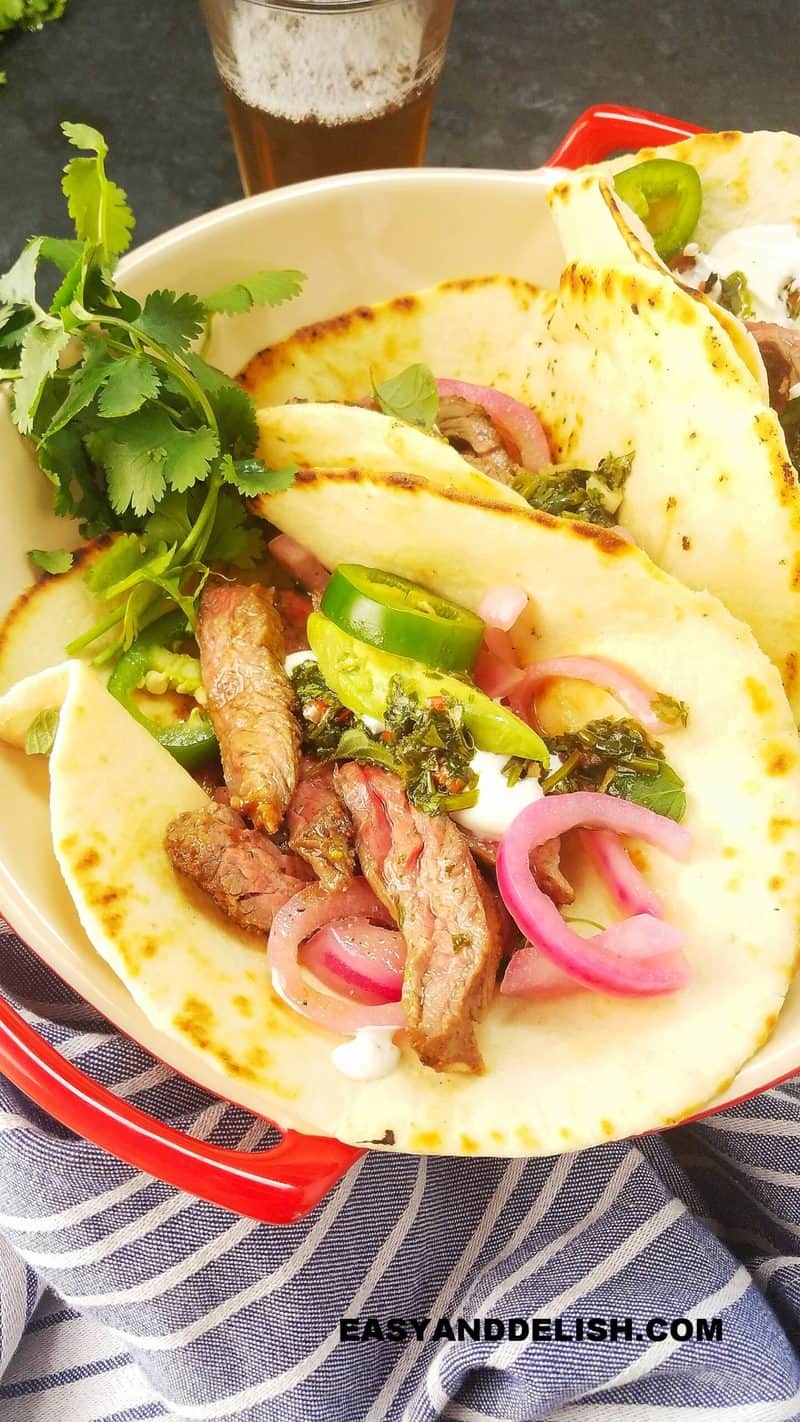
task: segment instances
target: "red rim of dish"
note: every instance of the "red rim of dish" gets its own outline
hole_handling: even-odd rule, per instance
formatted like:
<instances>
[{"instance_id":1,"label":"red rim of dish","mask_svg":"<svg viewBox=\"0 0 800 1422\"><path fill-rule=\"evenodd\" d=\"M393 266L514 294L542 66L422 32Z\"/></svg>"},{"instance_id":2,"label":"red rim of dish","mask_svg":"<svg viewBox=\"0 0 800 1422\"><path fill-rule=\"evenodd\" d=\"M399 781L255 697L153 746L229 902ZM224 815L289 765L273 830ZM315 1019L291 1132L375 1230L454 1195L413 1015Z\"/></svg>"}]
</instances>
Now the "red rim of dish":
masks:
<instances>
[{"instance_id":1,"label":"red rim of dish","mask_svg":"<svg viewBox=\"0 0 800 1422\"><path fill-rule=\"evenodd\" d=\"M260 1153L230 1151L190 1137L132 1107L62 1057L8 1003L0 997L0 1069L14 1085L66 1127L133 1166L219 1206L273 1225L293 1223L309 1213L364 1152L332 1138L285 1131L278 1146ZM661 145L705 130L695 125L638 109L612 105L593 105L578 117L545 166L576 167L603 160L618 150ZM794 1075L792 1071L726 1105L735 1105ZM715 1113L715 1107L685 1119L696 1120Z\"/></svg>"}]
</instances>

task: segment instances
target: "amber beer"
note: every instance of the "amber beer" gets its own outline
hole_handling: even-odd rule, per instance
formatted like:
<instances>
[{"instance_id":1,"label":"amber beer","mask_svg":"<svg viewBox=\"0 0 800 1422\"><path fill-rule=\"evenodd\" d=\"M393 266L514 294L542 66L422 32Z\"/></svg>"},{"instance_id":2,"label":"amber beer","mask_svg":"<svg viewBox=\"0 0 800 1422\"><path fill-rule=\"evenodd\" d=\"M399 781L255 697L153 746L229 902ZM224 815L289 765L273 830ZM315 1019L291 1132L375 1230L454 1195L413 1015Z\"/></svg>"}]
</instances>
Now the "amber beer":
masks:
<instances>
[{"instance_id":1,"label":"amber beer","mask_svg":"<svg viewBox=\"0 0 800 1422\"><path fill-rule=\"evenodd\" d=\"M222 84L244 192L250 194L294 182L337 173L378 168L419 165L423 162L436 84L431 84L405 101L385 108L382 112L359 119L328 123L312 118L294 121L252 107Z\"/></svg>"},{"instance_id":2,"label":"amber beer","mask_svg":"<svg viewBox=\"0 0 800 1422\"><path fill-rule=\"evenodd\" d=\"M245 191L251 193L318 176L374 168L418 165L423 161L432 107L444 58L453 0L279 0L203 0Z\"/></svg>"}]
</instances>

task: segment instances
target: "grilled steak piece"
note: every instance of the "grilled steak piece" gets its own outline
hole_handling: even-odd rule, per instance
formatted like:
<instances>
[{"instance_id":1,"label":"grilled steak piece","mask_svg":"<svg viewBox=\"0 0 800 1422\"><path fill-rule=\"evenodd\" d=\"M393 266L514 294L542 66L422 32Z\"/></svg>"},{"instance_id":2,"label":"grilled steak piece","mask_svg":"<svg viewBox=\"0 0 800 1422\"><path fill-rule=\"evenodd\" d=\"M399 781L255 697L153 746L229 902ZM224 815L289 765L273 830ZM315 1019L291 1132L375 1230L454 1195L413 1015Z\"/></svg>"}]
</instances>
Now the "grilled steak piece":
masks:
<instances>
[{"instance_id":1,"label":"grilled steak piece","mask_svg":"<svg viewBox=\"0 0 800 1422\"><path fill-rule=\"evenodd\" d=\"M306 756L301 763L300 780L287 814L288 842L291 850L308 862L325 888L331 892L346 888L352 880L355 864L352 821L335 788L332 764L321 764Z\"/></svg>"},{"instance_id":2,"label":"grilled steak piece","mask_svg":"<svg viewBox=\"0 0 800 1422\"><path fill-rule=\"evenodd\" d=\"M407 947L403 997L409 1040L423 1063L438 1071L460 1069L476 1072L483 1068L474 1026L485 1013L494 991L501 950L502 929L496 905L455 823L447 816L429 817L411 808L399 778L381 769L350 763L338 767L334 775L337 788L352 816L356 831L356 846L363 873L400 924Z\"/></svg>"},{"instance_id":3,"label":"grilled steak piece","mask_svg":"<svg viewBox=\"0 0 800 1422\"><path fill-rule=\"evenodd\" d=\"M459 396L440 397L436 424L440 432L470 464L501 484L511 485L516 474L516 468L493 422L485 409Z\"/></svg>"},{"instance_id":4,"label":"grilled steak piece","mask_svg":"<svg viewBox=\"0 0 800 1422\"><path fill-rule=\"evenodd\" d=\"M262 586L218 583L204 589L197 632L203 680L212 722L218 741L232 808L243 813L268 834L277 831L296 788L301 729L294 713L295 696L283 665L285 654L283 627L274 604L273 591Z\"/></svg>"},{"instance_id":5,"label":"grilled steak piece","mask_svg":"<svg viewBox=\"0 0 800 1422\"><path fill-rule=\"evenodd\" d=\"M261 831L248 827L240 815L223 805L210 804L207 809L185 812L169 824L165 838L165 849L174 868L200 886L226 915L240 927L262 934L269 932L275 912L307 885L311 875L303 860L282 853Z\"/></svg>"},{"instance_id":6,"label":"grilled steak piece","mask_svg":"<svg viewBox=\"0 0 800 1422\"><path fill-rule=\"evenodd\" d=\"M569 906L574 900L574 890L562 871L560 865L560 840L556 838L532 849L530 856L531 870L539 888L553 900L557 907ZM496 865L498 841L482 838L467 831L462 831L472 853L480 863L492 868Z\"/></svg>"},{"instance_id":7,"label":"grilled steak piece","mask_svg":"<svg viewBox=\"0 0 800 1422\"><path fill-rule=\"evenodd\" d=\"M767 322L751 321L746 323L747 328L756 341L766 370L771 405L780 416L784 411L790 397L790 390L800 378L800 332L792 328Z\"/></svg>"}]
</instances>

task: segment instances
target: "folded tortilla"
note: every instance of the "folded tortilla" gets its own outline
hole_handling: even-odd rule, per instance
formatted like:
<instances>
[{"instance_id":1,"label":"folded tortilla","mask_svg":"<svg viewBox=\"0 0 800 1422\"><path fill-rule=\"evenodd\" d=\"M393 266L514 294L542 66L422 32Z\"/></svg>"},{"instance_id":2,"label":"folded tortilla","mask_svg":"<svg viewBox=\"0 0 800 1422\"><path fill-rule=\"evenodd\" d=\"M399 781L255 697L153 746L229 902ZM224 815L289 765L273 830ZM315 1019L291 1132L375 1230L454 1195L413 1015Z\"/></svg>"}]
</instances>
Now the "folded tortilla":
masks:
<instances>
[{"instance_id":1,"label":"folded tortilla","mask_svg":"<svg viewBox=\"0 0 800 1422\"><path fill-rule=\"evenodd\" d=\"M800 491L779 420L768 404L765 372L757 347L742 323L714 303L681 289L655 253L648 235L602 177L589 172L556 184L548 198L567 258L558 291L550 294L503 277L448 284L309 326L254 358L243 377L260 408L261 455L276 468L290 459L304 469L359 467L377 473L404 471L422 475L437 486L519 505L519 496L477 472L438 439L374 413L326 403L361 401L372 385L415 361L425 361L436 375L492 386L535 408L546 430L554 463L591 469L610 453L635 455L617 518L655 562L694 589L708 589L750 627L779 671L796 716L800 719ZM711 213L725 220L724 181L738 147L729 135L716 135L722 176L709 184ZM675 154L696 162L699 139L676 146ZM761 178L751 197L760 204L766 184ZM746 170L761 173L755 157ZM786 163L800 143L793 139Z\"/></svg>"},{"instance_id":2,"label":"folded tortilla","mask_svg":"<svg viewBox=\"0 0 800 1422\"><path fill-rule=\"evenodd\" d=\"M692 853L681 865L646 847L639 862L666 905L667 917L684 932L693 976L684 992L639 1001L588 993L540 1002L496 996L478 1035L487 1071L475 1077L436 1075L404 1046L398 1070L383 1079L357 1084L330 1067L336 1038L287 1009L271 989L263 941L235 930L198 890L173 873L162 846L166 825L178 813L205 803L200 787L123 709L82 662L31 677L0 699L0 737L18 746L34 713L60 702L60 718L50 763L53 846L90 942L126 984L133 998L165 1034L164 1057L172 1038L216 1063L231 1093L281 1123L400 1151L511 1156L566 1151L670 1124L698 1109L724 1087L772 1032L793 972L797 941L800 838L800 749L779 677L752 637L713 597L680 586L614 533L434 488L421 478L339 471L307 476L282 495L259 500L259 512L301 541L328 566L350 559L402 573L471 608L497 583L522 587L532 600L531 622L516 648L523 660L582 653L612 659L690 707L689 725L664 735L666 757L686 781ZM620 709L603 694L573 683L557 683L542 707L552 730ZM566 850L578 894L571 915L604 921L614 916L609 900L583 861ZM32 611L25 628L29 644L39 640ZM54 609L40 600L46 622Z\"/></svg>"}]
</instances>

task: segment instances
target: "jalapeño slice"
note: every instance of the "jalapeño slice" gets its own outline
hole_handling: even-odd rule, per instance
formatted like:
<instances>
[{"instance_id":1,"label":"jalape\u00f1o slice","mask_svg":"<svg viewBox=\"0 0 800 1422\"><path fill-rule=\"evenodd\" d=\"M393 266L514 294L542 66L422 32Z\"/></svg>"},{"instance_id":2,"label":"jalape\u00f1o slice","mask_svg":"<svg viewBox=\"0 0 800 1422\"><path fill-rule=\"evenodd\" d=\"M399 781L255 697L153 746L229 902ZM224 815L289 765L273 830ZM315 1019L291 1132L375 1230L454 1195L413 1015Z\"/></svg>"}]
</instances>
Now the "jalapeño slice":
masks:
<instances>
[{"instance_id":1,"label":"jalape\u00f1o slice","mask_svg":"<svg viewBox=\"0 0 800 1422\"><path fill-rule=\"evenodd\" d=\"M484 622L473 613L398 575L356 564L340 564L334 569L321 603L322 611L337 627L359 640L384 651L412 658L440 671L469 672L475 665L484 629Z\"/></svg>"},{"instance_id":2,"label":"jalape\u00f1o slice","mask_svg":"<svg viewBox=\"0 0 800 1422\"><path fill-rule=\"evenodd\" d=\"M144 632L118 660L108 682L108 690L143 727L186 769L192 770L207 762L219 747L208 715L197 705L184 720L172 713L164 722L148 715L136 700L136 692L156 685L160 691L176 690L192 696L200 687L199 665L194 658L170 651L169 644L185 633L186 619L182 613L176 611L160 619Z\"/></svg>"},{"instance_id":3,"label":"jalape\u00f1o slice","mask_svg":"<svg viewBox=\"0 0 800 1422\"><path fill-rule=\"evenodd\" d=\"M699 174L693 166L673 159L651 159L615 174L614 182L617 193L640 218L650 233L659 256L666 262L682 252L697 225L702 205L702 186Z\"/></svg>"}]
</instances>

